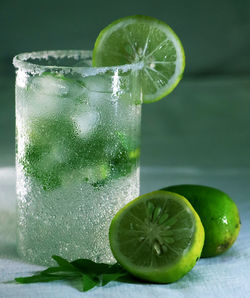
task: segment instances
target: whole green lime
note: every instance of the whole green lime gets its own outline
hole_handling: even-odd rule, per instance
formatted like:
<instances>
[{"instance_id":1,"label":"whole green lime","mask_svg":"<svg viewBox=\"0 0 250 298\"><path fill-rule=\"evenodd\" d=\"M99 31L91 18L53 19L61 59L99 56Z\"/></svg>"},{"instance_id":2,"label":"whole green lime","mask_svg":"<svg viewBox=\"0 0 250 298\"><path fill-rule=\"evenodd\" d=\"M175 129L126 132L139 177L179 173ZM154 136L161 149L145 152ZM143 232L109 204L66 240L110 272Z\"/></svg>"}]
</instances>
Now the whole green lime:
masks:
<instances>
[{"instance_id":1,"label":"whole green lime","mask_svg":"<svg viewBox=\"0 0 250 298\"><path fill-rule=\"evenodd\" d=\"M208 186L192 185L177 185L164 188L165 190L179 194L184 196L192 205L200 217L205 231L205 241L201 257L212 257L221 254L231 247L235 241L239 233L241 223L238 208L232 199L225 193L217 189Z\"/></svg>"},{"instance_id":2,"label":"whole green lime","mask_svg":"<svg viewBox=\"0 0 250 298\"><path fill-rule=\"evenodd\" d=\"M165 191L155 191L139 197L129 203L116 214L111 223L109 233L110 246L114 256L117 260L128 272L137 277L146 280L158 283L168 283L176 281L193 268L200 256L204 241L204 230L199 217L189 202L184 197L177 194Z\"/></svg>"}]
</instances>

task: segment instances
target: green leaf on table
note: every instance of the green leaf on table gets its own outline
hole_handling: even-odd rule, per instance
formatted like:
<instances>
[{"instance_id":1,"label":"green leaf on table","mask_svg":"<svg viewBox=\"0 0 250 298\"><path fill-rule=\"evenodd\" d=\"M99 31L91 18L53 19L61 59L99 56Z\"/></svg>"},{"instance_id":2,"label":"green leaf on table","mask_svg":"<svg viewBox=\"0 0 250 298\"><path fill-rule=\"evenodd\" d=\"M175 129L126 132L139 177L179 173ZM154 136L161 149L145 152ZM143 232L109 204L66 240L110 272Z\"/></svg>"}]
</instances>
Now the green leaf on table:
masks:
<instances>
[{"instance_id":1,"label":"green leaf on table","mask_svg":"<svg viewBox=\"0 0 250 298\"><path fill-rule=\"evenodd\" d=\"M40 272L41 275L48 276L65 276L65 278L69 278L80 277L82 276L81 272L77 271L71 271L65 270L60 267L51 267L45 270Z\"/></svg>"},{"instance_id":2,"label":"green leaf on table","mask_svg":"<svg viewBox=\"0 0 250 298\"><path fill-rule=\"evenodd\" d=\"M93 278L92 276L87 274L83 274L82 278L82 282L83 290L84 292L89 290L93 288L94 287L99 285L99 280L97 278Z\"/></svg>"},{"instance_id":3,"label":"green leaf on table","mask_svg":"<svg viewBox=\"0 0 250 298\"><path fill-rule=\"evenodd\" d=\"M72 262L70 263L76 268L83 273L88 274L94 274L98 275L106 273L116 273L121 272L119 273L127 272L118 264L117 263L112 265L103 263L96 263L90 260L86 259L79 259Z\"/></svg>"},{"instance_id":4,"label":"green leaf on table","mask_svg":"<svg viewBox=\"0 0 250 298\"><path fill-rule=\"evenodd\" d=\"M102 274L102 281L101 285L104 286L110 282L113 281L119 280L119 278L124 276L128 274L128 273L123 272L125 273L120 273L106 274Z\"/></svg>"},{"instance_id":5,"label":"green leaf on table","mask_svg":"<svg viewBox=\"0 0 250 298\"><path fill-rule=\"evenodd\" d=\"M50 267L48 268L43 271L41 271L41 274L47 275L48 274L67 274L72 271L64 271L66 270L61 268L63 267Z\"/></svg>"},{"instance_id":6,"label":"green leaf on table","mask_svg":"<svg viewBox=\"0 0 250 298\"><path fill-rule=\"evenodd\" d=\"M82 291L87 291L97 286L104 286L110 282L128 277L129 277L129 273L124 269L117 263L112 265L103 263L96 263L90 260L86 259L80 259L70 262L63 258L59 256L51 256L57 262L58 266L50 267L29 277L20 277L15 279L16 282L21 283L25 283L48 282L58 280L68 280L75 281L81 279Z\"/></svg>"},{"instance_id":7,"label":"green leaf on table","mask_svg":"<svg viewBox=\"0 0 250 298\"><path fill-rule=\"evenodd\" d=\"M52 257L57 263L60 267L64 268L64 270L68 270L71 271L69 270L75 271L78 269L70 263L70 262L63 258L59 256L53 255Z\"/></svg>"},{"instance_id":8,"label":"green leaf on table","mask_svg":"<svg viewBox=\"0 0 250 298\"><path fill-rule=\"evenodd\" d=\"M19 283L29 283L44 282L48 282L50 281L61 280L65 278L62 276L54 276L39 274L35 274L35 275L28 277L23 277L15 278L15 281Z\"/></svg>"}]
</instances>

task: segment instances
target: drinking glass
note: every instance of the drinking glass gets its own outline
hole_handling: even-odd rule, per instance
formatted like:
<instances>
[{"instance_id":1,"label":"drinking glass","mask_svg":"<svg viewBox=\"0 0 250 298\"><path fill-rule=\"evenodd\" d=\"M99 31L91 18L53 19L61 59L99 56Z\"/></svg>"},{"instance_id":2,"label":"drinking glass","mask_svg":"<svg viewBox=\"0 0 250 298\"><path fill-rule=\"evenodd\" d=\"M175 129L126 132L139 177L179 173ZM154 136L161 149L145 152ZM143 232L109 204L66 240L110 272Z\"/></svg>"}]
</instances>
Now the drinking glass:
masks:
<instances>
[{"instance_id":1,"label":"drinking glass","mask_svg":"<svg viewBox=\"0 0 250 298\"><path fill-rule=\"evenodd\" d=\"M51 264L51 255L59 255L68 259L87 258L99 262L113 263L114 259L109 246L108 233L110 222L117 211L131 200L139 195L139 166L140 144L141 104L140 86L137 75L141 65L137 64L109 67L92 67L92 51L47 51L18 54L13 61L16 71L16 161L17 183L17 244L19 256L30 262L45 265Z\"/></svg>"}]
</instances>

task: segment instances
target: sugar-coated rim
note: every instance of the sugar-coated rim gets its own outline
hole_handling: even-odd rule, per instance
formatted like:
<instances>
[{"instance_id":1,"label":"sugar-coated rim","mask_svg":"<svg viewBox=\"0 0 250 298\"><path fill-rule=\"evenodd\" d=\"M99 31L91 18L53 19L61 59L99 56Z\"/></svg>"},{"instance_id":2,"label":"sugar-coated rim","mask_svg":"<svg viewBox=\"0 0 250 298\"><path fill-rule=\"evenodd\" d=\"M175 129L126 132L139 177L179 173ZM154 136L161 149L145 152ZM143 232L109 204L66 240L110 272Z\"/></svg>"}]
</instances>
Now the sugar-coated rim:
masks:
<instances>
[{"instance_id":1,"label":"sugar-coated rim","mask_svg":"<svg viewBox=\"0 0 250 298\"><path fill-rule=\"evenodd\" d=\"M92 59L92 51L88 50L50 50L48 51L39 51L23 53L16 55L13 59L13 65L18 69L22 69L25 71L35 73L42 73L49 70L52 71L67 73L70 72L75 72L79 73L83 75L95 75L99 73L104 73L108 71L113 71L119 70L123 72L126 72L130 70L138 70L143 68L143 62L136 63L123 65L104 67L79 66L41 65L26 60L31 59L40 59L38 58L47 59L48 57L59 58L65 58L65 57L77 59L81 58L82 59Z\"/></svg>"}]
</instances>

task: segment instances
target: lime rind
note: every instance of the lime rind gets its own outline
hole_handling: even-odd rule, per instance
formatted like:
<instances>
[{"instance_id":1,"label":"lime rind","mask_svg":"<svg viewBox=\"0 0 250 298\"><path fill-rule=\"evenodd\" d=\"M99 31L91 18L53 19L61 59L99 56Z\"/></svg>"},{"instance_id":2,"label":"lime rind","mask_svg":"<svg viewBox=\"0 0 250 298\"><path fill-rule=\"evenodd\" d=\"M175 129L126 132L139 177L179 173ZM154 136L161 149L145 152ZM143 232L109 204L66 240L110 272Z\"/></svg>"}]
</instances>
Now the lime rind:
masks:
<instances>
[{"instance_id":1,"label":"lime rind","mask_svg":"<svg viewBox=\"0 0 250 298\"><path fill-rule=\"evenodd\" d=\"M108 43L108 41L113 39L112 34L120 31L127 27L132 25L136 27L142 24L146 26L149 33L145 40L145 44L143 47L143 53L147 50L148 40L156 38L155 36L149 38L150 30L157 30L162 36L166 36L162 47L158 44L156 44L156 53L169 41L171 42L176 52L176 61L163 61L163 63L170 62L175 62L175 68L174 72L164 84L164 74L155 69L147 67L148 61L142 57L141 61L145 61L144 69L137 72L143 77L139 83L142 87L143 99L143 103L151 103L159 100L171 93L178 84L182 77L185 67L185 54L181 43L178 37L172 29L168 25L161 21L152 17L137 15L134 16L126 17L115 21L102 30L96 41L93 53L93 66L100 66L115 65L138 62L137 55L136 53L133 61L127 52L128 57L124 57L124 53L119 53L118 51L124 51L124 46L121 48L118 47L115 52L113 48ZM157 72L156 76L163 76L163 87L157 86L157 80L151 77L150 72L151 70ZM118 60L113 58L116 53L119 56ZM155 86L156 92L150 93ZM150 82L150 84L145 81L145 76ZM137 34L137 38L141 40L140 35ZM115 44L122 42L120 39ZM150 65L154 65L154 61L152 61ZM165 67L164 71L165 73L168 69ZM136 44L136 39L133 44ZM110 49L106 48L110 46ZM149 53L149 56L153 53ZM151 91L146 90L151 89ZM131 47L133 47L132 43Z\"/></svg>"},{"instance_id":2,"label":"lime rind","mask_svg":"<svg viewBox=\"0 0 250 298\"><path fill-rule=\"evenodd\" d=\"M189 202L183 197L179 195L164 191L154 191L154 192L140 196L121 209L115 216L110 226L109 236L111 249L114 256L123 267L132 274L142 279L152 281L158 283L168 283L176 281L192 269L196 262L199 258L201 253L204 241L204 230L199 217ZM194 235L190 244L176 260L170 264L156 267L148 266L149 267L139 266L133 262L120 251L120 244L117 236L119 232L119 224L126 214L139 203L143 201L149 201L158 197L167 197L176 200L189 212L191 212L194 217L195 226L193 232Z\"/></svg>"},{"instance_id":3,"label":"lime rind","mask_svg":"<svg viewBox=\"0 0 250 298\"><path fill-rule=\"evenodd\" d=\"M239 211L234 201L224 192L216 188L202 185L186 184L182 184L165 187L163 190L174 192L186 197L199 215L203 224L205 230L206 236L202 252L201 257L213 257L223 253L230 248L237 239L240 229L240 218Z\"/></svg>"}]
</instances>

